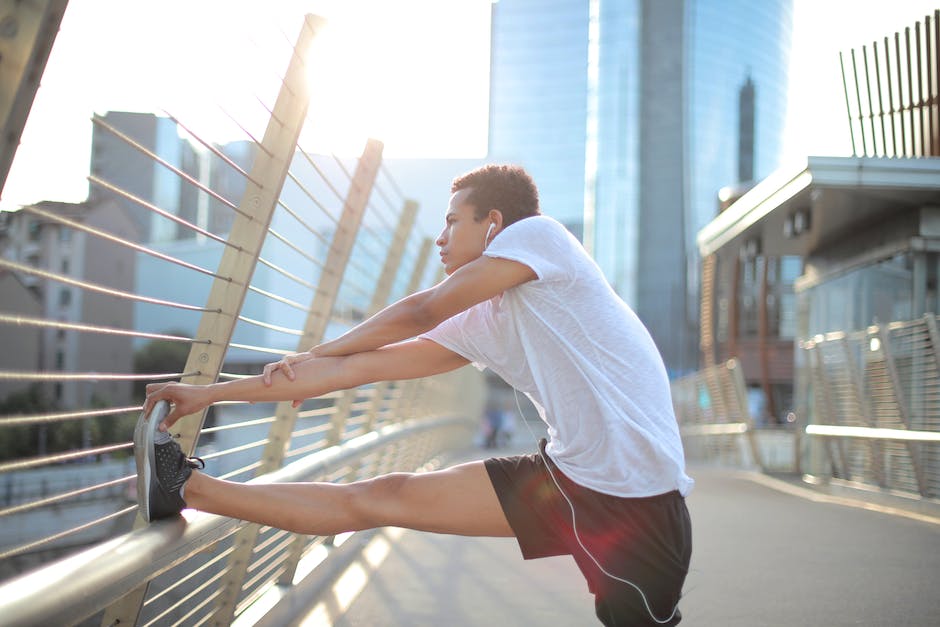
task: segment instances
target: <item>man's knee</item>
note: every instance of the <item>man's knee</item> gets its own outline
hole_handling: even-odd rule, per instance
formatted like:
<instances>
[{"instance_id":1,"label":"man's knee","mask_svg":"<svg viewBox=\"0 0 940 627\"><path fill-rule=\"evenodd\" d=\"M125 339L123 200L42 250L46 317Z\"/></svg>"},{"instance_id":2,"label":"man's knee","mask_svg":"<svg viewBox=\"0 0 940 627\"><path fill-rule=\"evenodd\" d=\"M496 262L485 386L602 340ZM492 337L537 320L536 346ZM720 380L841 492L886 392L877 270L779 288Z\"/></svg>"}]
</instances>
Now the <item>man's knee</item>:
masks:
<instances>
[{"instance_id":1,"label":"man's knee","mask_svg":"<svg viewBox=\"0 0 940 627\"><path fill-rule=\"evenodd\" d=\"M406 489L413 473L397 472L350 484L350 508L355 518L362 523L363 528L369 528L385 526L400 526L404 523L401 519L401 512L408 510L408 493Z\"/></svg>"}]
</instances>

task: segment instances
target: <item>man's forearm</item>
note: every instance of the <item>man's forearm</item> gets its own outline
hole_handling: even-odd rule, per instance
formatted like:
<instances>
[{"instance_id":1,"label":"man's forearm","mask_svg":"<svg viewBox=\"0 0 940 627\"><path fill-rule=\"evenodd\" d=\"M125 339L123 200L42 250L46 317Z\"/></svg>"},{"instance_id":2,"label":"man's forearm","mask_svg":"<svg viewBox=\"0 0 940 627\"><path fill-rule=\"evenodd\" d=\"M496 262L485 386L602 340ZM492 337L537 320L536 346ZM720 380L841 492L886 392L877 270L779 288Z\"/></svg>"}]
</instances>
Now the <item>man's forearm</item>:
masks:
<instances>
[{"instance_id":1,"label":"man's forearm","mask_svg":"<svg viewBox=\"0 0 940 627\"><path fill-rule=\"evenodd\" d=\"M310 351L317 356L331 356L348 355L370 351L395 343L412 338L431 329L436 325L436 321L427 319L422 313L422 301L425 297L424 293L419 292L403 299L384 309L341 336L314 348Z\"/></svg>"},{"instance_id":2,"label":"man's forearm","mask_svg":"<svg viewBox=\"0 0 940 627\"><path fill-rule=\"evenodd\" d=\"M346 365L347 357L318 357L294 365L295 378L292 382L281 372L276 372L271 376L271 385L265 385L261 375L209 385L207 391L212 403L223 401L246 401L253 402L286 401L317 397L330 392L360 385L367 382L363 376L357 376Z\"/></svg>"}]
</instances>

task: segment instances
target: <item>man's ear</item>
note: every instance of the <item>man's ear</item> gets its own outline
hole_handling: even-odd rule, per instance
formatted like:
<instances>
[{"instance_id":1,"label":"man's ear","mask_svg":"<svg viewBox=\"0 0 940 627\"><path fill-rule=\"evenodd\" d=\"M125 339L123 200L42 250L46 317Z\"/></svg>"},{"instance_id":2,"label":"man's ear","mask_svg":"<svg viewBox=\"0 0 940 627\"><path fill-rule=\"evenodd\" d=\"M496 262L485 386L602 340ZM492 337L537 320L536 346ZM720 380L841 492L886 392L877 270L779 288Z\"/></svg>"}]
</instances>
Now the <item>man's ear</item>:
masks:
<instances>
[{"instance_id":1,"label":"man's ear","mask_svg":"<svg viewBox=\"0 0 940 627\"><path fill-rule=\"evenodd\" d=\"M496 209L492 209L488 212L487 217L493 225L497 228L493 229L498 233L502 229L503 225L503 217L502 212Z\"/></svg>"}]
</instances>

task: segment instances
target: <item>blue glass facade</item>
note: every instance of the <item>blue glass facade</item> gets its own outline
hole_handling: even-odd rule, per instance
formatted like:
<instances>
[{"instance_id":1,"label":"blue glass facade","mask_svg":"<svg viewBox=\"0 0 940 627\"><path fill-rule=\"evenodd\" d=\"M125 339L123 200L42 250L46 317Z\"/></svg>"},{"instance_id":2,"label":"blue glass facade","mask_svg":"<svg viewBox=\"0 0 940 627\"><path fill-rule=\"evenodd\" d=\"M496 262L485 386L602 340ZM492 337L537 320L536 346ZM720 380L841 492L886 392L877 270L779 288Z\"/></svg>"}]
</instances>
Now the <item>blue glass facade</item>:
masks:
<instances>
[{"instance_id":1,"label":"blue glass facade","mask_svg":"<svg viewBox=\"0 0 940 627\"><path fill-rule=\"evenodd\" d=\"M793 0L767 0L757 3L740 0L502 0L494 4L490 159L520 162L531 171L542 192L544 212L566 223L584 242L620 295L635 308L653 334L671 372L677 374L697 367L698 265L694 234L716 215L718 189L738 182L739 90L750 77L756 92L754 178L760 180L778 167L783 145Z\"/></svg>"},{"instance_id":2,"label":"blue glass facade","mask_svg":"<svg viewBox=\"0 0 940 627\"><path fill-rule=\"evenodd\" d=\"M583 212L585 139L587 95L588 2L584 0L505 0L493 4L489 161L520 163L529 170L539 186L541 205L544 212L559 219L578 235L582 232Z\"/></svg>"},{"instance_id":3,"label":"blue glass facade","mask_svg":"<svg viewBox=\"0 0 940 627\"><path fill-rule=\"evenodd\" d=\"M789 52L792 27L792 0L765 0L761 2L749 2L745 0L691 2L687 10L690 25L687 51L689 95L688 104L689 129L687 163L690 186L688 247L691 251L695 234L717 215L717 193L722 186L737 183L738 121L738 92L749 77L754 82L756 97L754 180L762 180L780 166L787 101Z\"/></svg>"}]
</instances>

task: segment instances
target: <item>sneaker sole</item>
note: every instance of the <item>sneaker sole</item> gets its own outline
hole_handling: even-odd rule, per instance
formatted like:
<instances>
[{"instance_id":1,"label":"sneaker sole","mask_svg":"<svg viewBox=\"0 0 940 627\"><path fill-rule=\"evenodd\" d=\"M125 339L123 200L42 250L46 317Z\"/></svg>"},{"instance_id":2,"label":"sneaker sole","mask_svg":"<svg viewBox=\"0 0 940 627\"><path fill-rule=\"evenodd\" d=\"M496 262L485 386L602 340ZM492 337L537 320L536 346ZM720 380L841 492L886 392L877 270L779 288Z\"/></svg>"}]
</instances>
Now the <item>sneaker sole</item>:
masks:
<instances>
[{"instance_id":1,"label":"sneaker sole","mask_svg":"<svg viewBox=\"0 0 940 627\"><path fill-rule=\"evenodd\" d=\"M158 401L148 415L142 412L137 422L134 434L134 445L137 474L137 493L140 513L145 521L151 522L150 509L150 491L154 460L152 456L154 448L154 434L169 412L169 404L165 401Z\"/></svg>"}]
</instances>

